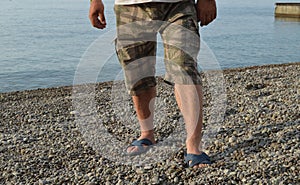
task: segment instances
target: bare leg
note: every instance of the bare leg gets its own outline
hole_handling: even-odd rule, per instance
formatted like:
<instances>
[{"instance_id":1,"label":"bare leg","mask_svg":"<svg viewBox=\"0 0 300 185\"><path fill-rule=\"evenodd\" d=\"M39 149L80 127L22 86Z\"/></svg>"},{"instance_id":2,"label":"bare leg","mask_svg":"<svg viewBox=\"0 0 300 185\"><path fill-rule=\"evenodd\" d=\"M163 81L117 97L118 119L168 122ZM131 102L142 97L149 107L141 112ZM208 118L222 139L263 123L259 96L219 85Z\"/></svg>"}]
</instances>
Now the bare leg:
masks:
<instances>
[{"instance_id":1,"label":"bare leg","mask_svg":"<svg viewBox=\"0 0 300 185\"><path fill-rule=\"evenodd\" d=\"M138 120L140 125L141 133L140 137L137 139L142 139L146 138L150 140L153 144L155 143L154 132L153 120L154 116L154 108L156 93L156 87L152 87L136 96L132 96L132 98L137 115ZM133 152L137 150L137 147L133 146L127 149L127 152Z\"/></svg>"},{"instance_id":2,"label":"bare leg","mask_svg":"<svg viewBox=\"0 0 300 185\"><path fill-rule=\"evenodd\" d=\"M195 154L197 155L202 153L201 148L202 127L203 125L203 107L202 102L203 98L202 91L202 87L199 85L182 85L176 84L175 87L175 95L177 103L183 115L186 126L187 137L186 140L187 153L190 154ZM198 165L196 165L195 168L207 166L208 165L202 164Z\"/></svg>"}]
</instances>

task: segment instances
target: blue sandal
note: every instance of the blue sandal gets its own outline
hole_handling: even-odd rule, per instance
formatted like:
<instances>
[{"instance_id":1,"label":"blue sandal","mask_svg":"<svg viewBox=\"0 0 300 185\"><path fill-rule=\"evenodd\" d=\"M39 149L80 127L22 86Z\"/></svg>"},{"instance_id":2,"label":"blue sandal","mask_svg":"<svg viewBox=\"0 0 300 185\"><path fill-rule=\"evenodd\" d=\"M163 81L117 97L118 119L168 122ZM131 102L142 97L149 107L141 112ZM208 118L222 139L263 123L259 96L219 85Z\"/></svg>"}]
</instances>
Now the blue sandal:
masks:
<instances>
[{"instance_id":1,"label":"blue sandal","mask_svg":"<svg viewBox=\"0 0 300 185\"><path fill-rule=\"evenodd\" d=\"M127 147L126 151L127 155L132 156L139 155L145 153L150 149L153 144L150 140L145 138L146 139L137 140L133 141L130 146ZM128 148L132 146L134 146L138 147L138 150L133 152L127 152Z\"/></svg>"},{"instance_id":2,"label":"blue sandal","mask_svg":"<svg viewBox=\"0 0 300 185\"><path fill-rule=\"evenodd\" d=\"M202 164L212 164L212 163L209 156L205 153L203 151L200 155L192 154L185 154L185 163L186 163L188 167L194 167L195 165Z\"/></svg>"}]
</instances>

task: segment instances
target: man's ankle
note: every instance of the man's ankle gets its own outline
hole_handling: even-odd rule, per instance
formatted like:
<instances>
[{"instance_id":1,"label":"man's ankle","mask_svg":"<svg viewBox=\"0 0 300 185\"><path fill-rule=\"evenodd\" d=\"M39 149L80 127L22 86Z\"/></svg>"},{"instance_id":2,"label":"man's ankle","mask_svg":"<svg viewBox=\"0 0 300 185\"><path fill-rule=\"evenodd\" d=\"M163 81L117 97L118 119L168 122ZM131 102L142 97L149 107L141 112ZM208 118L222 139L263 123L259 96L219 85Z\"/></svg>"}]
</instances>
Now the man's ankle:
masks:
<instances>
[{"instance_id":1,"label":"man's ankle","mask_svg":"<svg viewBox=\"0 0 300 185\"><path fill-rule=\"evenodd\" d=\"M147 131L141 131L141 134L140 139L142 139L146 138L153 142L154 143L155 143L154 130L151 130Z\"/></svg>"},{"instance_id":2,"label":"man's ankle","mask_svg":"<svg viewBox=\"0 0 300 185\"><path fill-rule=\"evenodd\" d=\"M202 153L200 149L200 144L199 139L188 139L190 140L186 140L186 146L188 155L189 154L195 154L197 155Z\"/></svg>"}]
</instances>

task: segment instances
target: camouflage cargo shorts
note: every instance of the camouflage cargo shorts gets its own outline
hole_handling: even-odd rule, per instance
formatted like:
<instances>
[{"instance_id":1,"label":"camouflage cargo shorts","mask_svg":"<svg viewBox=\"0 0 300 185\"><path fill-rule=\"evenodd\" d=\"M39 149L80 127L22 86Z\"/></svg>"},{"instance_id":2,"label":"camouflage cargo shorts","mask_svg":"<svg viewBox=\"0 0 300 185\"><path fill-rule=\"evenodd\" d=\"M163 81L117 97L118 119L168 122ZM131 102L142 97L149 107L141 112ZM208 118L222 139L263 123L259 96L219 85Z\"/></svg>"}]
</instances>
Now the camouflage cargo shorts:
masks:
<instances>
[{"instance_id":1,"label":"camouflage cargo shorts","mask_svg":"<svg viewBox=\"0 0 300 185\"><path fill-rule=\"evenodd\" d=\"M199 30L194 3L189 0L185 0L175 3L146 3L131 5L115 5L114 9L116 16L117 30L116 49L117 55L124 71L126 88L131 95L136 95L145 90L156 85L155 74L157 36L158 32L161 36L164 48L165 75L164 80L171 84L202 84L197 66L197 57L200 47L200 39Z\"/></svg>"}]
</instances>

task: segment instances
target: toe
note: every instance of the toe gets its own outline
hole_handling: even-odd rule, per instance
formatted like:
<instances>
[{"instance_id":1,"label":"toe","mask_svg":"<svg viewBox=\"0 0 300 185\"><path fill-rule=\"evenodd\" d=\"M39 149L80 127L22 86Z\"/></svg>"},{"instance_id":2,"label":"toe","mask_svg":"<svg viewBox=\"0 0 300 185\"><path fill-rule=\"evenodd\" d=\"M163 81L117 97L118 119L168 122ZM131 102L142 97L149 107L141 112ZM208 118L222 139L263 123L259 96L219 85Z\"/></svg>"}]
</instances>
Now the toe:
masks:
<instances>
[{"instance_id":1,"label":"toe","mask_svg":"<svg viewBox=\"0 0 300 185\"><path fill-rule=\"evenodd\" d=\"M208 164L200 164L199 167L202 168L208 167Z\"/></svg>"},{"instance_id":2,"label":"toe","mask_svg":"<svg viewBox=\"0 0 300 185\"><path fill-rule=\"evenodd\" d=\"M204 168L207 167L207 164L203 164L199 165L200 168Z\"/></svg>"},{"instance_id":3,"label":"toe","mask_svg":"<svg viewBox=\"0 0 300 185\"><path fill-rule=\"evenodd\" d=\"M130 153L134 152L136 149L136 147L134 146L129 147L127 148L127 152Z\"/></svg>"},{"instance_id":4,"label":"toe","mask_svg":"<svg viewBox=\"0 0 300 185\"><path fill-rule=\"evenodd\" d=\"M199 164L197 165L196 165L192 168L195 169L196 169L208 167L208 164Z\"/></svg>"},{"instance_id":5,"label":"toe","mask_svg":"<svg viewBox=\"0 0 300 185\"><path fill-rule=\"evenodd\" d=\"M127 148L127 152L128 154L132 153L139 152L139 150L142 150L138 147L140 146L131 146ZM143 145L143 147L144 149L148 147L147 145Z\"/></svg>"}]
</instances>

